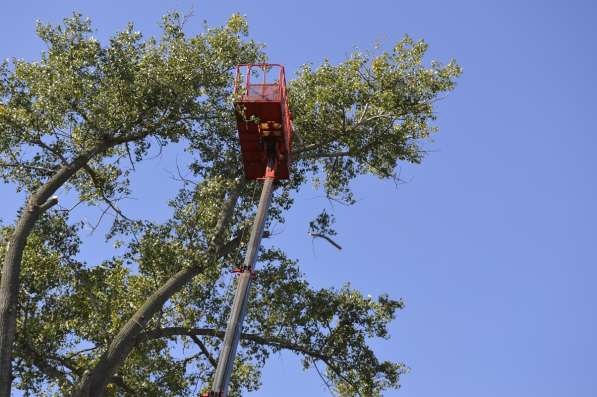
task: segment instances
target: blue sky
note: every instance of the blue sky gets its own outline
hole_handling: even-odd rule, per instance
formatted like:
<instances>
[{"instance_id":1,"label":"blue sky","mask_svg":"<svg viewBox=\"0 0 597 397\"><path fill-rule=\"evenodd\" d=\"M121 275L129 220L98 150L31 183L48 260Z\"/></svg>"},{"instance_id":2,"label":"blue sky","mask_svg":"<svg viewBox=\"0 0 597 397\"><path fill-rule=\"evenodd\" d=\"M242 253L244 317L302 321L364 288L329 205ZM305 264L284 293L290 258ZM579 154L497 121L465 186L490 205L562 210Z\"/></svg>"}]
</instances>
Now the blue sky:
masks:
<instances>
[{"instance_id":1,"label":"blue sky","mask_svg":"<svg viewBox=\"0 0 597 397\"><path fill-rule=\"evenodd\" d=\"M266 43L271 61L285 63L290 76L302 62L341 61L355 47L370 49L377 40L389 47L405 33L430 43L429 58L447 61L454 56L465 69L456 91L439 103L437 124L440 129L422 166L403 166L401 175L408 182L397 187L366 177L354 184L359 202L354 208L334 207L342 252L306 237L306 222L328 203L316 192L304 192L276 239L294 257L299 258L310 281L317 286L339 286L348 281L368 295L388 294L406 299L406 307L391 326L392 339L375 343L383 357L406 362L413 370L403 378L403 389L386 395L409 397L438 396L564 396L588 397L597 395L597 341L597 267L597 178L596 102L597 38L595 5L588 1L410 1L241 1L22 1L4 2L0 16L0 57L37 58L43 47L34 34L34 20L57 22L76 9L93 18L99 39L107 37L131 20L146 34L157 33L159 17L171 8L195 12L188 29L200 29L203 20L220 25L233 11L248 15L252 37ZM158 219L168 216L165 201L174 194L175 184L168 176L175 153L168 154L144 166L135 183L137 197L145 197L124 208L140 216L151 214ZM327 395L315 372L303 372L294 356L285 354L274 357L265 372L262 390L252 396L283 396ZM0 218L11 222L22 198L9 187L1 186ZM85 248L90 258L106 256L99 242ZM160 190L155 190L155 177L161 176Z\"/></svg>"}]
</instances>

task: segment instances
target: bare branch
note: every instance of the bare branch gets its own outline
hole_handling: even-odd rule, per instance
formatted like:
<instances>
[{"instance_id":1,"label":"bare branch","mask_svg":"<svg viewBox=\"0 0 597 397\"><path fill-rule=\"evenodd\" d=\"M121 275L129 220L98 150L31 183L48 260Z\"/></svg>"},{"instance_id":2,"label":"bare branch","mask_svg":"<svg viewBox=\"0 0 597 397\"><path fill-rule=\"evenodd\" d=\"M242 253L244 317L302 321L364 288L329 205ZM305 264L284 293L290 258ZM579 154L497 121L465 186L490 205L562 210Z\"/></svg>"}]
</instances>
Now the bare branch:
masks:
<instances>
[{"instance_id":1,"label":"bare branch","mask_svg":"<svg viewBox=\"0 0 597 397\"><path fill-rule=\"evenodd\" d=\"M54 170L48 168L18 163L11 163L1 162L0 160L0 165L1 167L20 168L29 169L31 170L38 171L46 173L52 173L53 171Z\"/></svg>"},{"instance_id":2,"label":"bare branch","mask_svg":"<svg viewBox=\"0 0 597 397\"><path fill-rule=\"evenodd\" d=\"M85 223L87 223L91 229L90 235L91 234L93 234L97 229L101 223L102 220L110 208L109 206L106 206L103 210L100 216L94 225L93 225L85 220Z\"/></svg>"},{"instance_id":3,"label":"bare branch","mask_svg":"<svg viewBox=\"0 0 597 397\"><path fill-rule=\"evenodd\" d=\"M73 352L65 357L68 359L71 359L75 357L84 353L96 350L101 346L94 346L89 348L88 348L80 350L80 351Z\"/></svg>"},{"instance_id":4,"label":"bare branch","mask_svg":"<svg viewBox=\"0 0 597 397\"><path fill-rule=\"evenodd\" d=\"M312 359L312 363L317 373L327 388L331 395L335 397L335 394L332 389L327 378L322 374L317 365L317 362L313 360Z\"/></svg>"},{"instance_id":5,"label":"bare branch","mask_svg":"<svg viewBox=\"0 0 597 397\"><path fill-rule=\"evenodd\" d=\"M189 335L189 336L199 348L200 349L202 353L208 360L215 369L217 366L217 362L211 354L203 342L195 335Z\"/></svg>"},{"instance_id":6,"label":"bare branch","mask_svg":"<svg viewBox=\"0 0 597 397\"><path fill-rule=\"evenodd\" d=\"M116 205L105 193L101 185L101 183L97 174L89 165L85 164L83 168L91 178L92 181L101 198L116 214L124 219L132 222L133 220L126 216Z\"/></svg>"},{"instance_id":7,"label":"bare branch","mask_svg":"<svg viewBox=\"0 0 597 397\"><path fill-rule=\"evenodd\" d=\"M130 161L132 169L135 170L135 168L134 161L133 161L129 146L129 142L125 143L125 146L129 161Z\"/></svg>"}]
</instances>

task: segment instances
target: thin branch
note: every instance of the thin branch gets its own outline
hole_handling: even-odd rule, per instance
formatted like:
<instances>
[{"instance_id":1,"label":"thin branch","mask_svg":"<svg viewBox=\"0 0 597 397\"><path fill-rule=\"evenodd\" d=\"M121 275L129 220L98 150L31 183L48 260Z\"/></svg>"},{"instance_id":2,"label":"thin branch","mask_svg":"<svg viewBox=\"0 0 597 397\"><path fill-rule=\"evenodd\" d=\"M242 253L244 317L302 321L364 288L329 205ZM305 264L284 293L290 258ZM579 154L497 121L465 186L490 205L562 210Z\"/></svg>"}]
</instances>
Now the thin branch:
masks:
<instances>
[{"instance_id":1,"label":"thin branch","mask_svg":"<svg viewBox=\"0 0 597 397\"><path fill-rule=\"evenodd\" d=\"M52 173L53 171L54 170L48 168L18 163L11 163L1 162L0 160L0 165L1 167L20 168L28 169L47 173Z\"/></svg>"},{"instance_id":2,"label":"thin branch","mask_svg":"<svg viewBox=\"0 0 597 397\"><path fill-rule=\"evenodd\" d=\"M66 359L71 359L81 354L95 350L96 350L101 346L94 346L89 348L88 348L75 352L73 352L66 356Z\"/></svg>"},{"instance_id":3,"label":"thin branch","mask_svg":"<svg viewBox=\"0 0 597 397\"><path fill-rule=\"evenodd\" d=\"M91 178L94 185L100 195L102 200L119 216L128 221L133 222L133 220L126 216L112 201L105 193L102 187L98 176L96 173L89 165L85 164L83 168Z\"/></svg>"},{"instance_id":4,"label":"thin branch","mask_svg":"<svg viewBox=\"0 0 597 397\"><path fill-rule=\"evenodd\" d=\"M81 376L83 372L81 368L77 367L72 358L81 353L95 349L97 349L99 346L88 349L81 350L66 357L62 357L55 355L48 355L44 358L44 354L37 352L29 342L24 342L23 346L30 355L36 366L47 376L59 382L68 382L67 377L68 374L58 369L56 365L49 364L48 359L57 362L64 367L77 376ZM122 376L115 375L110 378L110 383L112 383L129 393L133 395L139 395L136 391L126 384Z\"/></svg>"},{"instance_id":5,"label":"thin branch","mask_svg":"<svg viewBox=\"0 0 597 397\"><path fill-rule=\"evenodd\" d=\"M96 231L100 224L103 218L110 208L109 206L106 206L102 212L95 225L90 224L92 223L86 222L89 226L91 229L90 235L91 234L92 234Z\"/></svg>"},{"instance_id":6,"label":"thin branch","mask_svg":"<svg viewBox=\"0 0 597 397\"><path fill-rule=\"evenodd\" d=\"M178 158L175 159L176 166L178 177L175 176L172 172L168 171L169 175L170 173L170 178L174 180L179 182L183 182L185 184L190 184L197 187L198 183L194 181L193 181L182 175L182 171L181 170L178 162Z\"/></svg>"},{"instance_id":7,"label":"thin branch","mask_svg":"<svg viewBox=\"0 0 597 397\"><path fill-rule=\"evenodd\" d=\"M189 335L189 336L197 346L198 346L202 353L208 360L215 369L217 366L217 362L211 354L203 342L195 335Z\"/></svg>"},{"instance_id":8,"label":"thin branch","mask_svg":"<svg viewBox=\"0 0 597 397\"><path fill-rule=\"evenodd\" d=\"M40 137L39 139L34 139L33 142L36 143L43 148L47 150L55 156L65 165L69 163L67 159L59 152L44 142L43 142Z\"/></svg>"},{"instance_id":9,"label":"thin branch","mask_svg":"<svg viewBox=\"0 0 597 397\"><path fill-rule=\"evenodd\" d=\"M68 382L66 373L58 369L56 365L53 365L47 362L43 355L36 351L30 342L25 339L22 343L23 350L27 352L34 365L43 373L49 378L53 379L59 382Z\"/></svg>"},{"instance_id":10,"label":"thin branch","mask_svg":"<svg viewBox=\"0 0 597 397\"><path fill-rule=\"evenodd\" d=\"M177 336L209 336L223 338L225 333L222 331L211 328L196 328L174 327L155 329L147 331L138 335L135 343L142 343L148 340L162 338L171 338ZM269 336L267 337L256 334L246 333L242 333L240 337L242 340L255 342L256 343L289 350L307 355L323 361L332 359L321 353L312 350L308 347L302 346L279 337Z\"/></svg>"},{"instance_id":11,"label":"thin branch","mask_svg":"<svg viewBox=\"0 0 597 397\"><path fill-rule=\"evenodd\" d=\"M299 156L300 159L307 159L330 158L334 158L347 157L356 154L353 150L346 150L348 151L328 152L315 152L303 151L303 155Z\"/></svg>"},{"instance_id":12,"label":"thin branch","mask_svg":"<svg viewBox=\"0 0 597 397\"><path fill-rule=\"evenodd\" d=\"M335 397L335 393L333 391L329 382L321 372L318 367L316 361L312 360L313 365L316 370L317 373L327 388L331 395Z\"/></svg>"},{"instance_id":13,"label":"thin branch","mask_svg":"<svg viewBox=\"0 0 597 397\"><path fill-rule=\"evenodd\" d=\"M201 356L203 356L203 353L198 353L180 360L180 361L177 362L183 366L183 368L191 362L197 359Z\"/></svg>"},{"instance_id":14,"label":"thin branch","mask_svg":"<svg viewBox=\"0 0 597 397\"><path fill-rule=\"evenodd\" d=\"M80 200L70 208L66 209L65 208L66 212L70 212L74 210L77 207L84 202L84 200Z\"/></svg>"},{"instance_id":15,"label":"thin branch","mask_svg":"<svg viewBox=\"0 0 597 397\"><path fill-rule=\"evenodd\" d=\"M131 166L134 172L136 170L135 168L134 161L133 161L129 146L129 142L125 143L126 153L127 151L128 158L131 164Z\"/></svg>"}]
</instances>

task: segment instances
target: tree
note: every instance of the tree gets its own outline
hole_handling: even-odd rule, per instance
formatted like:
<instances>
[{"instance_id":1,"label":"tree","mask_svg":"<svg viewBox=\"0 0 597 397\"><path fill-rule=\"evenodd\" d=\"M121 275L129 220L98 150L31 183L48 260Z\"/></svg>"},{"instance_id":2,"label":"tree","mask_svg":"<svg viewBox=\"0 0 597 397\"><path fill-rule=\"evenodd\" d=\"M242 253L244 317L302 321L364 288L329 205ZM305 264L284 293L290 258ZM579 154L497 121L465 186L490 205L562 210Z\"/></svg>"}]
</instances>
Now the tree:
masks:
<instances>
[{"instance_id":1,"label":"tree","mask_svg":"<svg viewBox=\"0 0 597 397\"><path fill-rule=\"evenodd\" d=\"M14 225L3 225L2 253L4 258L0 288L0 395L9 395L13 376L19 389L36 395L109 396L140 395L191 395L198 384L208 385L223 332L233 286L225 275L242 259L255 204L255 182L243 180L231 91L232 70L236 64L265 61L263 46L249 39L246 19L234 14L226 25L189 37L183 32L183 15L176 13L164 17L162 37L145 39L131 24L103 46L93 38L90 21L77 14L57 26L38 24L37 33L49 48L38 62L15 61L0 68L0 177L29 195ZM383 179L394 178L398 161L419 163L424 155L422 144L435 131L433 105L438 96L452 89L461 70L456 63L423 65L427 44L405 37L390 51L375 55L356 52L339 65L304 66L288 86L296 136L291 180L278 183L267 223L283 221L296 193L310 182L320 187L330 199L354 203L349 183L361 175L373 174ZM233 376L231 395L258 388L260 369L273 351L291 350L301 357L305 367L315 366L330 389L343 396L374 396L389 388L397 388L404 364L379 360L368 344L371 338L388 338L387 326L403 303L383 295L374 301L346 285L339 289L312 289L299 269L298 263L273 246L261 250L259 270ZM128 195L136 163L145 160L152 146L162 147L172 143L181 144L193 159L172 205L173 217L164 223L128 219L118 207L118 200ZM107 237L122 249L97 265L78 260L81 225L74 210L57 209L56 193L78 197L80 204L102 206L116 217ZM310 224L318 234L332 233L331 217L324 213Z\"/></svg>"}]
</instances>

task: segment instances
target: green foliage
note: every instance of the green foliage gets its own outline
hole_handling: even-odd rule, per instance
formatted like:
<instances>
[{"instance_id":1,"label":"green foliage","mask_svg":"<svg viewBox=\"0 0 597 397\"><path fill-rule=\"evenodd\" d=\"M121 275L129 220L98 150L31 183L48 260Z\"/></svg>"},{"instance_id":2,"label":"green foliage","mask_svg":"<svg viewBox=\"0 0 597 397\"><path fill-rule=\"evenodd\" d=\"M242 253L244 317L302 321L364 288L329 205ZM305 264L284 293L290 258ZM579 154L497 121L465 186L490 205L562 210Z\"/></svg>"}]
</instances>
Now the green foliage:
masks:
<instances>
[{"instance_id":1,"label":"green foliage","mask_svg":"<svg viewBox=\"0 0 597 397\"><path fill-rule=\"evenodd\" d=\"M91 22L76 13L58 26L39 24L36 32L49 48L36 63L18 60L0 65L0 172L0 179L30 193L47 183L57 170L93 150L87 167L68 180L67 188L74 189L86 204L109 203L129 193L135 163L147 158L150 148L178 141L193 157L188 178L170 204L174 215L166 222L130 221L118 216L108 237L124 251L97 263L83 263L79 257L81 227L71 214L56 211L46 214L37 224L25 250L19 303L15 372L18 387L30 395L64 395L80 378L85 370L92 368L117 332L149 295L180 269L200 266L203 271L168 302L146 328L147 335L136 340L134 349L107 388L109 396L191 396L197 385L207 386L215 369L190 336L196 336L216 358L234 289L229 271L242 261L256 202L256 182L243 185L229 226L223 230L224 241L239 237L239 247L218 260L206 259L223 204L241 180L241 166L231 92L233 67L239 63L265 61L261 45L247 39L247 20L235 13L223 27L209 29L191 38L184 33L182 15L175 13L164 17L161 38L145 38L130 25L104 45L93 38ZM360 175L369 174L391 179L399 161L420 163L424 152L423 143L435 131L433 106L438 97L453 88L460 69L456 63L423 65L427 44L406 37L389 52L374 56L358 52L339 65L304 66L288 87L296 132L292 179L278 184L267 224L284 221L284 214L293 204L293 195L309 182L322 186L328 198L354 203L349 183ZM273 246L262 250L241 346L233 376L231 397L260 387L260 370L272 353L287 349L299 355L306 369L317 365L339 396L379 396L385 390L399 387L399 378L407 369L402 363L380 361L370 347L371 339L388 339L388 325L403 303L383 295L374 300L346 285L339 289L313 289L295 262ZM324 211L310 225L311 232L333 235L333 216ZM148 337L155 330L178 330L166 336ZM6 225L1 231L6 238L13 228ZM5 253L5 238L0 248Z\"/></svg>"},{"instance_id":2,"label":"green foliage","mask_svg":"<svg viewBox=\"0 0 597 397\"><path fill-rule=\"evenodd\" d=\"M337 234L337 233L332 227L335 220L335 216L328 214L325 208L314 220L309 223L309 227L310 233L314 233L329 236L333 236Z\"/></svg>"},{"instance_id":3,"label":"green foliage","mask_svg":"<svg viewBox=\"0 0 597 397\"><path fill-rule=\"evenodd\" d=\"M350 203L353 199L349 188L350 181L359 175L371 173L383 178L391 178L399 161L418 163L422 160L424 150L420 144L436 130L432 123L435 119L433 105L438 96L454 88L454 79L460 75L462 69L453 61L444 66L434 61L431 67L424 66L423 59L428 46L422 41L416 42L407 36L390 51L377 56L356 52L346 61L338 65L333 65L326 61L316 69L309 65L304 66L295 80L291 82L289 92L295 127L304 142L294 151L299 155L294 167L316 174L316 184L323 174L325 192L329 197L343 199Z\"/></svg>"},{"instance_id":4,"label":"green foliage","mask_svg":"<svg viewBox=\"0 0 597 397\"><path fill-rule=\"evenodd\" d=\"M0 71L0 128L5 132L0 139L0 178L31 192L60 166L102 143L110 146L108 150L94 158L90 165L96 171L94 181L84 174L70 182L80 191L82 201L92 201L100 197L126 193L129 173L125 163L143 160L152 145L162 146L192 134L195 127L220 114L224 101L230 94L231 70L237 63L263 60L260 46L253 42L243 40L241 33L246 30L240 17L234 16L227 27L208 29L205 33L189 38L184 35L180 14L170 14L163 19L163 37L146 39L131 25L111 38L108 46L104 47L93 37L90 21L76 13L58 26L38 24L37 32L48 48L38 63L14 60L10 66L5 64Z\"/></svg>"}]
</instances>

